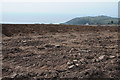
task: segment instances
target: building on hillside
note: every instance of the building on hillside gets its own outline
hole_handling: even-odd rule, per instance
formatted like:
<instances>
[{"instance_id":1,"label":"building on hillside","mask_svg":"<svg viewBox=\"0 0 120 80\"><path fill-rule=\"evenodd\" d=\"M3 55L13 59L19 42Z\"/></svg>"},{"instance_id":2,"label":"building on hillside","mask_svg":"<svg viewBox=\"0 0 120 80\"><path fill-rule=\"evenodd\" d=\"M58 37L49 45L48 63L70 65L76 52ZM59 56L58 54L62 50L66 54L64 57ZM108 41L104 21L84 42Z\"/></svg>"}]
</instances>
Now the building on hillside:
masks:
<instances>
[{"instance_id":1,"label":"building on hillside","mask_svg":"<svg viewBox=\"0 0 120 80\"><path fill-rule=\"evenodd\" d=\"M89 25L89 23L84 24L87 25Z\"/></svg>"}]
</instances>

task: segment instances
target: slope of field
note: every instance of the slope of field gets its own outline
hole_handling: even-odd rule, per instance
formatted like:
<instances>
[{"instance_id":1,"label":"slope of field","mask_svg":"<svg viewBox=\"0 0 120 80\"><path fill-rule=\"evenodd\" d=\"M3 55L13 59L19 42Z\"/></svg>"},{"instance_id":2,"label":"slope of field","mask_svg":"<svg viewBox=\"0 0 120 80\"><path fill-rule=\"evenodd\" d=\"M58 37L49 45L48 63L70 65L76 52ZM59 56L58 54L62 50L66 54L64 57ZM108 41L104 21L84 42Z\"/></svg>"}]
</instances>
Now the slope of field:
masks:
<instances>
[{"instance_id":1,"label":"slope of field","mask_svg":"<svg viewBox=\"0 0 120 80\"><path fill-rule=\"evenodd\" d=\"M29 25L21 24L4 24L3 26L2 24L3 40L3 48L2 52L3 58L2 76L3 80L12 80L10 79L19 80L37 80L41 78L50 78L54 79L59 78L120 78L120 54L118 50L118 27L114 26L113 27L105 26L106 27L98 26L86 26L64 25L55 25L27 24Z\"/></svg>"}]
</instances>

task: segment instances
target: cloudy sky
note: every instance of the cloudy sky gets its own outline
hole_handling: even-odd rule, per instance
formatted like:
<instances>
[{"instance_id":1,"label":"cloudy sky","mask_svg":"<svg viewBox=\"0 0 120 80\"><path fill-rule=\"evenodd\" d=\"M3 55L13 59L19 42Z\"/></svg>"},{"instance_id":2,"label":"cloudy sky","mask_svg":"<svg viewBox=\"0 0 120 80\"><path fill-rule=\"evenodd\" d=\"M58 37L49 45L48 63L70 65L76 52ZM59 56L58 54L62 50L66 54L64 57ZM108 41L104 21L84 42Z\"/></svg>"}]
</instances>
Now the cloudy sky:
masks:
<instances>
[{"instance_id":1,"label":"cloudy sky","mask_svg":"<svg viewBox=\"0 0 120 80\"><path fill-rule=\"evenodd\" d=\"M9 1L5 0L3 1L2 2L2 9L0 10L0 14L2 11L2 20L0 20L0 22L9 23L62 23L67 21L71 19L76 17L89 16L93 16L104 15L114 17L118 17L118 4L117 0L107 1L108 0L104 1L101 0L101 2L95 1L94 0L90 2L91 1L86 0L82 1L74 0L69 0L69 3L67 0L57 1L51 0L51 2L46 0L42 1L34 0L29 0L29 2L24 0L11 0Z\"/></svg>"}]
</instances>

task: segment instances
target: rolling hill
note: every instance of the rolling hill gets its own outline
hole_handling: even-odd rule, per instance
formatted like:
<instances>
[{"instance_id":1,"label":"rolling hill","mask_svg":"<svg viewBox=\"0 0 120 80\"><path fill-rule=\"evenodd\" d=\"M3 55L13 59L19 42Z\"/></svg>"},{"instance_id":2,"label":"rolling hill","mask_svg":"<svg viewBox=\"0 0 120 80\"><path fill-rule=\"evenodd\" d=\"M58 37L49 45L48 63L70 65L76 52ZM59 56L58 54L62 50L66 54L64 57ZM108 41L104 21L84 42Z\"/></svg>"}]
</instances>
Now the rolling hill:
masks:
<instances>
[{"instance_id":1,"label":"rolling hill","mask_svg":"<svg viewBox=\"0 0 120 80\"><path fill-rule=\"evenodd\" d=\"M114 24L118 24L118 18L115 18L107 16L101 15L102 16L97 16L93 17L89 16L85 17L78 17L68 21L64 23L61 24L75 25L101 25Z\"/></svg>"}]
</instances>

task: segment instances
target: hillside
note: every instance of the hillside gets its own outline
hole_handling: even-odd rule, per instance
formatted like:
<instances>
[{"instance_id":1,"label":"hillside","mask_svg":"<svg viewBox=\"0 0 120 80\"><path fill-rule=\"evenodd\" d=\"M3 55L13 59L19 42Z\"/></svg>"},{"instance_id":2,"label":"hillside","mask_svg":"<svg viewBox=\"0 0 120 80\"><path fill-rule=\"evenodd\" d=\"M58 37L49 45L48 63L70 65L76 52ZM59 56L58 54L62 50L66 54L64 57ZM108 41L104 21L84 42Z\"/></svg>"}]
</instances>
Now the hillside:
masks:
<instances>
[{"instance_id":1,"label":"hillside","mask_svg":"<svg viewBox=\"0 0 120 80\"><path fill-rule=\"evenodd\" d=\"M118 19L116 18L111 17L107 16L102 16L104 15L100 16L97 16L93 17L87 16L89 17L78 17L68 21L62 24L76 25L83 25L87 24L92 25L97 25L101 24L99 25L113 24L118 24Z\"/></svg>"}]
</instances>

